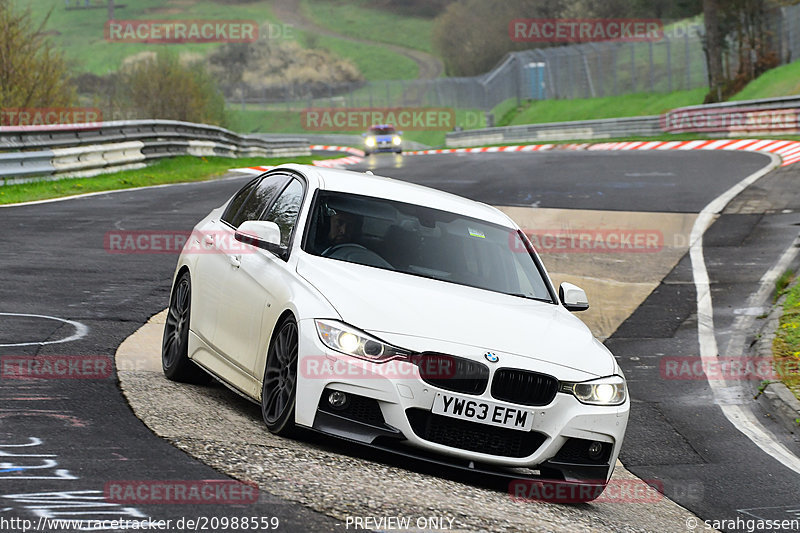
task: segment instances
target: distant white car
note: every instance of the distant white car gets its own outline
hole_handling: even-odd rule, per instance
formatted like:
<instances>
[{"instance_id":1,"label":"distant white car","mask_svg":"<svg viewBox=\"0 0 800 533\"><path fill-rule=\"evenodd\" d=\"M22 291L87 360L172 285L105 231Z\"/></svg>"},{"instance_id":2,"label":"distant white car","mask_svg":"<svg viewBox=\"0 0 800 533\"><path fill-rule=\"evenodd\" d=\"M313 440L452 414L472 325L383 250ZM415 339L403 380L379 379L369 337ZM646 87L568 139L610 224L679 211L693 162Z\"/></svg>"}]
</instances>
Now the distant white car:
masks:
<instances>
[{"instance_id":1,"label":"distant white car","mask_svg":"<svg viewBox=\"0 0 800 533\"><path fill-rule=\"evenodd\" d=\"M413 184L366 174L287 164L255 178L197 225L177 262L164 336L162 360L165 376L176 381L199 382L210 375L260 405L268 430L284 436L299 426L384 449L476 471L506 472L511 477L543 478L598 489L579 499L590 500L600 494L612 472L624 437L630 405L623 373L612 355L571 312L589 308L584 291L564 282L557 293L530 242L512 220L493 207Z\"/></svg>"}]
</instances>

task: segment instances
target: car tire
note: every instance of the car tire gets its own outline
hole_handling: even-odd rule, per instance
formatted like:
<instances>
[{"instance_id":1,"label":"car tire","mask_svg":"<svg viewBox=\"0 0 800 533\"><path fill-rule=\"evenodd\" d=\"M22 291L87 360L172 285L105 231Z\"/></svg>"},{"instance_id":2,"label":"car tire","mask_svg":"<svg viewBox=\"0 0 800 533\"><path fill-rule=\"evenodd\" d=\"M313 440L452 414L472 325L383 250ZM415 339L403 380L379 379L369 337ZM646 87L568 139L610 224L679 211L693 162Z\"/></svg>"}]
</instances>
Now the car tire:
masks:
<instances>
[{"instance_id":1,"label":"car tire","mask_svg":"<svg viewBox=\"0 0 800 533\"><path fill-rule=\"evenodd\" d=\"M209 384L212 378L188 357L188 339L190 327L191 293L191 281L189 272L185 271L177 280L171 294L162 340L162 369L166 377L173 381L198 384Z\"/></svg>"},{"instance_id":2,"label":"car tire","mask_svg":"<svg viewBox=\"0 0 800 533\"><path fill-rule=\"evenodd\" d=\"M262 416L269 431L274 434L281 436L292 436L295 432L295 404L297 388L298 336L297 323L293 317L289 315L276 329L270 344L267 355L261 396Z\"/></svg>"}]
</instances>

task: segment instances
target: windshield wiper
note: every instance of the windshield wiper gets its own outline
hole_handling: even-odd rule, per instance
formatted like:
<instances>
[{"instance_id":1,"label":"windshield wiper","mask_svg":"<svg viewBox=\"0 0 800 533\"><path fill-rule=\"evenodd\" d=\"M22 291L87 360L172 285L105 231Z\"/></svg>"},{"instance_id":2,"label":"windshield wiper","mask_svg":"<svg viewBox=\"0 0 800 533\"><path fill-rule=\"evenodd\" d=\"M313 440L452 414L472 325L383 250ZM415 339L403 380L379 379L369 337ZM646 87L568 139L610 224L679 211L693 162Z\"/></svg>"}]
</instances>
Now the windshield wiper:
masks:
<instances>
[{"instance_id":1,"label":"windshield wiper","mask_svg":"<svg viewBox=\"0 0 800 533\"><path fill-rule=\"evenodd\" d=\"M552 299L550 298L544 298L532 296L530 296L520 293L502 293L509 295L517 297L539 301L547 303L554 303Z\"/></svg>"}]
</instances>

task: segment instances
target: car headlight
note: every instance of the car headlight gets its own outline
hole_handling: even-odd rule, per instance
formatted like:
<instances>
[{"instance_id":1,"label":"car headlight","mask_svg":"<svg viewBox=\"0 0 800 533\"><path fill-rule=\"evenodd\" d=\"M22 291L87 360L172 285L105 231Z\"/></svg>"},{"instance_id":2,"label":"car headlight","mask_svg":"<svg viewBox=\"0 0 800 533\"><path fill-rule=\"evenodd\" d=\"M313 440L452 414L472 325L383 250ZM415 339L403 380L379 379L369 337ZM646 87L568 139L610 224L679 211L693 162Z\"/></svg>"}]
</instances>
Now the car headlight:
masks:
<instances>
[{"instance_id":1,"label":"car headlight","mask_svg":"<svg viewBox=\"0 0 800 533\"><path fill-rule=\"evenodd\" d=\"M332 320L314 320L321 341L328 347L336 351L359 358L377 362L383 362L393 359L410 357L412 352L388 344L366 333L338 321Z\"/></svg>"},{"instance_id":2,"label":"car headlight","mask_svg":"<svg viewBox=\"0 0 800 533\"><path fill-rule=\"evenodd\" d=\"M395 136L392 137L392 143L395 145L400 145L402 141L400 136L395 135Z\"/></svg>"},{"instance_id":3,"label":"car headlight","mask_svg":"<svg viewBox=\"0 0 800 533\"><path fill-rule=\"evenodd\" d=\"M610 406L623 404L627 398L627 392L625 378L615 375L585 382L560 382L559 391L563 393L571 394L584 404Z\"/></svg>"},{"instance_id":4,"label":"car headlight","mask_svg":"<svg viewBox=\"0 0 800 533\"><path fill-rule=\"evenodd\" d=\"M365 145L368 147L374 147L376 144L376 138L371 136L365 138Z\"/></svg>"}]
</instances>

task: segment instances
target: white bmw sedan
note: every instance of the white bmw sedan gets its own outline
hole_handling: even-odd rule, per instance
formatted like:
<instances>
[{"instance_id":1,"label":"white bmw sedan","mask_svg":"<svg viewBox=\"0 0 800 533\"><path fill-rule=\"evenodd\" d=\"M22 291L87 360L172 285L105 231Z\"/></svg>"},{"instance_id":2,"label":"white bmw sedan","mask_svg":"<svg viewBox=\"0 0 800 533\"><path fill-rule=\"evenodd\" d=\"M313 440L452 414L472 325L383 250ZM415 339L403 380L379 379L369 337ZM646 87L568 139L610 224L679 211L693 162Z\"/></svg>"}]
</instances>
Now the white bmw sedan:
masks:
<instances>
[{"instance_id":1,"label":"white bmw sedan","mask_svg":"<svg viewBox=\"0 0 800 533\"><path fill-rule=\"evenodd\" d=\"M164 333L162 359L164 374L175 381L200 382L211 376L260 405L268 430L284 436L301 427L430 461L478 471L513 471L512 477L528 476L599 488L598 496L610 477L624 437L630 406L625 379L613 356L571 312L588 308L585 291L564 282L556 291L530 241L510 218L493 207L413 184L366 174L286 164L251 180L227 202L199 222L178 259Z\"/></svg>"}]
</instances>

